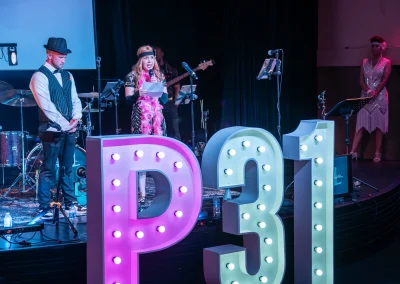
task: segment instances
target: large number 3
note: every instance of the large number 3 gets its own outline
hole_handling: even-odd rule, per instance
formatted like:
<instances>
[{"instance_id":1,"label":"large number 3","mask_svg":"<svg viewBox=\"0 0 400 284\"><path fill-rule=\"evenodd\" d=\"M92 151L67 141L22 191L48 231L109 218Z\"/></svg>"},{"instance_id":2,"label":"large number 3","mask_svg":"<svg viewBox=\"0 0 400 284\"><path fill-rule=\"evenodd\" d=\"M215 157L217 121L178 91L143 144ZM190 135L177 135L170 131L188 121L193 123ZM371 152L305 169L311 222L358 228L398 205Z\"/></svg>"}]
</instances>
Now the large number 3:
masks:
<instances>
[{"instance_id":1,"label":"large number 3","mask_svg":"<svg viewBox=\"0 0 400 284\"><path fill-rule=\"evenodd\" d=\"M204 185L225 188L242 186L242 191L240 197L223 203L223 228L224 232L243 236L244 248L232 245L227 245L204 249L204 273L207 283L241 284L248 283L281 283L285 271L284 233L283 222L276 214L281 206L283 199L283 158L280 146L274 137L268 132L262 129L239 127L231 127L217 132L210 140L204 152L202 165Z\"/></svg>"}]
</instances>

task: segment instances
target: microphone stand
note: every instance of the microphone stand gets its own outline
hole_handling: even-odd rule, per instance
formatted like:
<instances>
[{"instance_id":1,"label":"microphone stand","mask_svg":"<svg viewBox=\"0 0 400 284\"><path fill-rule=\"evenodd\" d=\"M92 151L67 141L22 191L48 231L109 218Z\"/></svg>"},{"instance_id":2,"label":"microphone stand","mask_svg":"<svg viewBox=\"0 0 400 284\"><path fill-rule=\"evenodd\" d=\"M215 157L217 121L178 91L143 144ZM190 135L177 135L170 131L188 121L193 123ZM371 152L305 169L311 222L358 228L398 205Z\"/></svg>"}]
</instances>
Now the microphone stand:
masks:
<instances>
[{"instance_id":1,"label":"microphone stand","mask_svg":"<svg viewBox=\"0 0 400 284\"><path fill-rule=\"evenodd\" d=\"M117 85L117 89L116 87L113 87L108 95L101 98L103 100L107 100L107 98L111 95L115 96L114 97L115 111L116 134L120 134L120 132L118 126L118 105L119 95L119 91L121 87L120 85ZM99 112L101 112L101 109L99 109ZM100 98L99 96L99 100L100 102Z\"/></svg>"},{"instance_id":2,"label":"microphone stand","mask_svg":"<svg viewBox=\"0 0 400 284\"><path fill-rule=\"evenodd\" d=\"M278 123L277 127L278 135L278 140L280 144L281 142L281 120L280 103L280 99L281 93L280 84L281 68L281 64L278 58L279 58L279 53L275 53L276 63L277 61L276 67L276 71L272 74L276 75L277 89L277 101L278 119Z\"/></svg>"},{"instance_id":3,"label":"microphone stand","mask_svg":"<svg viewBox=\"0 0 400 284\"><path fill-rule=\"evenodd\" d=\"M196 150L195 149L195 135L194 118L194 100L193 83L193 77L191 74L190 79L190 86L191 92L190 97L191 95L191 115L192 139L192 151Z\"/></svg>"},{"instance_id":4,"label":"microphone stand","mask_svg":"<svg viewBox=\"0 0 400 284\"><path fill-rule=\"evenodd\" d=\"M115 112L116 129L116 134L120 134L120 132L118 126L118 106L119 94L116 90L112 89L112 93L114 96ZM119 87L118 90L119 92Z\"/></svg>"},{"instance_id":5,"label":"microphone stand","mask_svg":"<svg viewBox=\"0 0 400 284\"><path fill-rule=\"evenodd\" d=\"M97 68L98 86L98 100L99 118L99 136L103 135L102 134L102 127L101 110L101 79L100 75L101 63L101 57L98 56L96 59L97 64Z\"/></svg>"}]
</instances>

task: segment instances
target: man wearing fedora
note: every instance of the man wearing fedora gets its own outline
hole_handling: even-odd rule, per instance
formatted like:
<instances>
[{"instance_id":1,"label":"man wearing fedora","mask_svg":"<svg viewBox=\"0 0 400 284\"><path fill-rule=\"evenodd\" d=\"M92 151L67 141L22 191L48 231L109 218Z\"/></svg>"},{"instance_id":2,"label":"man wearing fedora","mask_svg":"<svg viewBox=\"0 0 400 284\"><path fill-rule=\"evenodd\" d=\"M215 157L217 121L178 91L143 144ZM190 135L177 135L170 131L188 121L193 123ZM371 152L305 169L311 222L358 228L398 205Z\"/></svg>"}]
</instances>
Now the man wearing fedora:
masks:
<instances>
[{"instance_id":1,"label":"man wearing fedora","mask_svg":"<svg viewBox=\"0 0 400 284\"><path fill-rule=\"evenodd\" d=\"M40 168L38 194L39 210L41 211L47 207L51 201L51 191L59 182L55 181L56 163L58 158L60 167L63 166L65 170L64 174L61 178L61 188L64 198L65 209L69 210L71 206L77 207L77 210L86 211L86 209L77 205L76 198L71 176L74 157L76 140L75 133L78 122L82 116L82 105L77 93L73 75L63 68L67 55L72 52L67 47L67 41L63 38L57 38L51 37L45 46L47 57L46 62L33 74L30 84L30 88L39 107L39 136L41 140L43 148L43 160ZM43 216L49 218L53 216L53 212L49 211Z\"/></svg>"}]
</instances>

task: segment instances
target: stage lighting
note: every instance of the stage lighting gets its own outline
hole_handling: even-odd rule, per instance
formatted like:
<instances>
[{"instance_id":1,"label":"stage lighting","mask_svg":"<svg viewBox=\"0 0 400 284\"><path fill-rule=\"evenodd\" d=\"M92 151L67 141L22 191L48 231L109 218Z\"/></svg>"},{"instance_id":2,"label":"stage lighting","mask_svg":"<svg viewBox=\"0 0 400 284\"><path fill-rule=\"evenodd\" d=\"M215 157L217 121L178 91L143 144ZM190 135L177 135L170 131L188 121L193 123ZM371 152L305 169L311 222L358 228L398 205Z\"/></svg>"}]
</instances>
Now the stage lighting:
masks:
<instances>
[{"instance_id":1,"label":"stage lighting","mask_svg":"<svg viewBox=\"0 0 400 284\"><path fill-rule=\"evenodd\" d=\"M12 46L8 47L8 61L10 66L13 66L18 65L17 50L16 46L10 47Z\"/></svg>"}]
</instances>

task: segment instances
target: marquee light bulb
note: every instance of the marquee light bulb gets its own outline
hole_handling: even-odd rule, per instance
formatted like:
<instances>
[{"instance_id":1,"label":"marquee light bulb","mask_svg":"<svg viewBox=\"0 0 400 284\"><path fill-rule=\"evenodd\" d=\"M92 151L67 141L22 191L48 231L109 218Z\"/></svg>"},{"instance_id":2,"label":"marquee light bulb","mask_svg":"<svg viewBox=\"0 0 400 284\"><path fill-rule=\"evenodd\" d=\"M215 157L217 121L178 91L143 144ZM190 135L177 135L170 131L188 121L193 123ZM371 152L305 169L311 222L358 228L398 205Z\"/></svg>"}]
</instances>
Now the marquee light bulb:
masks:
<instances>
[{"instance_id":1,"label":"marquee light bulb","mask_svg":"<svg viewBox=\"0 0 400 284\"><path fill-rule=\"evenodd\" d=\"M315 180L314 183L316 186L321 187L323 184L324 183L320 180Z\"/></svg>"},{"instance_id":2,"label":"marquee light bulb","mask_svg":"<svg viewBox=\"0 0 400 284\"><path fill-rule=\"evenodd\" d=\"M136 234L137 238L139 238L140 239L144 237L144 232L140 231L137 231Z\"/></svg>"},{"instance_id":3,"label":"marquee light bulb","mask_svg":"<svg viewBox=\"0 0 400 284\"><path fill-rule=\"evenodd\" d=\"M315 269L315 274L318 276L322 276L323 275L323 271L321 269L317 269L316 271Z\"/></svg>"},{"instance_id":4,"label":"marquee light bulb","mask_svg":"<svg viewBox=\"0 0 400 284\"><path fill-rule=\"evenodd\" d=\"M116 179L115 178L112 182L113 185L117 187L120 186L121 183L120 180Z\"/></svg>"},{"instance_id":5,"label":"marquee light bulb","mask_svg":"<svg viewBox=\"0 0 400 284\"><path fill-rule=\"evenodd\" d=\"M165 153L163 152L157 152L157 154L156 154L158 158L163 159L165 157Z\"/></svg>"},{"instance_id":6,"label":"marquee light bulb","mask_svg":"<svg viewBox=\"0 0 400 284\"><path fill-rule=\"evenodd\" d=\"M263 165L262 168L266 171L270 171L271 170L271 166L267 164L265 165Z\"/></svg>"},{"instance_id":7,"label":"marquee light bulb","mask_svg":"<svg viewBox=\"0 0 400 284\"><path fill-rule=\"evenodd\" d=\"M249 220L250 218L250 214L248 213L244 213L243 215L242 213L242 218L246 220Z\"/></svg>"},{"instance_id":8,"label":"marquee light bulb","mask_svg":"<svg viewBox=\"0 0 400 284\"><path fill-rule=\"evenodd\" d=\"M323 249L320 247L316 247L314 248L315 252L319 253L319 254L323 252Z\"/></svg>"},{"instance_id":9,"label":"marquee light bulb","mask_svg":"<svg viewBox=\"0 0 400 284\"><path fill-rule=\"evenodd\" d=\"M259 210L264 211L266 208L267 207L263 204L259 204L257 207Z\"/></svg>"},{"instance_id":10,"label":"marquee light bulb","mask_svg":"<svg viewBox=\"0 0 400 284\"><path fill-rule=\"evenodd\" d=\"M322 225L318 224L313 227L318 231L322 231L323 228Z\"/></svg>"},{"instance_id":11,"label":"marquee light bulb","mask_svg":"<svg viewBox=\"0 0 400 284\"><path fill-rule=\"evenodd\" d=\"M265 147L263 146L261 146L257 148L258 152L263 153L266 151Z\"/></svg>"},{"instance_id":12,"label":"marquee light bulb","mask_svg":"<svg viewBox=\"0 0 400 284\"><path fill-rule=\"evenodd\" d=\"M183 216L183 212L181 211L175 211L175 216L179 218L181 218Z\"/></svg>"},{"instance_id":13,"label":"marquee light bulb","mask_svg":"<svg viewBox=\"0 0 400 284\"><path fill-rule=\"evenodd\" d=\"M322 164L323 162L323 158L319 157L315 159L315 162L318 164Z\"/></svg>"},{"instance_id":14,"label":"marquee light bulb","mask_svg":"<svg viewBox=\"0 0 400 284\"><path fill-rule=\"evenodd\" d=\"M121 207L118 205L114 205L112 208L114 212L118 213L121 212Z\"/></svg>"},{"instance_id":15,"label":"marquee light bulb","mask_svg":"<svg viewBox=\"0 0 400 284\"><path fill-rule=\"evenodd\" d=\"M114 230L113 235L115 238L120 238L122 234L120 231L115 231Z\"/></svg>"},{"instance_id":16,"label":"marquee light bulb","mask_svg":"<svg viewBox=\"0 0 400 284\"><path fill-rule=\"evenodd\" d=\"M242 145L247 148L250 147L251 144L250 141L244 141L243 140Z\"/></svg>"},{"instance_id":17,"label":"marquee light bulb","mask_svg":"<svg viewBox=\"0 0 400 284\"><path fill-rule=\"evenodd\" d=\"M320 135L316 135L314 138L315 140L319 142L323 141L323 137Z\"/></svg>"},{"instance_id":18,"label":"marquee light bulb","mask_svg":"<svg viewBox=\"0 0 400 284\"><path fill-rule=\"evenodd\" d=\"M183 167L183 166L182 162L178 162L180 161L176 162L175 161L174 166L179 169Z\"/></svg>"},{"instance_id":19,"label":"marquee light bulb","mask_svg":"<svg viewBox=\"0 0 400 284\"><path fill-rule=\"evenodd\" d=\"M230 175L231 175L233 174L233 170L231 169L226 169L224 170L225 174Z\"/></svg>"},{"instance_id":20,"label":"marquee light bulb","mask_svg":"<svg viewBox=\"0 0 400 284\"><path fill-rule=\"evenodd\" d=\"M139 157L143 157L144 156L144 152L141 150L137 150L135 153L136 156Z\"/></svg>"},{"instance_id":21,"label":"marquee light bulb","mask_svg":"<svg viewBox=\"0 0 400 284\"><path fill-rule=\"evenodd\" d=\"M228 149L228 154L231 156L235 156L236 154L236 150L232 149L230 149L229 151Z\"/></svg>"},{"instance_id":22,"label":"marquee light bulb","mask_svg":"<svg viewBox=\"0 0 400 284\"><path fill-rule=\"evenodd\" d=\"M258 279L260 279L260 282L265 283L269 282L268 281L268 278L264 276L262 276Z\"/></svg>"},{"instance_id":23,"label":"marquee light bulb","mask_svg":"<svg viewBox=\"0 0 400 284\"><path fill-rule=\"evenodd\" d=\"M157 229L158 232L163 233L164 233L166 229L165 226L158 226Z\"/></svg>"},{"instance_id":24,"label":"marquee light bulb","mask_svg":"<svg viewBox=\"0 0 400 284\"><path fill-rule=\"evenodd\" d=\"M264 222L259 222L258 225L260 228L265 228L266 227L266 223Z\"/></svg>"},{"instance_id":25,"label":"marquee light bulb","mask_svg":"<svg viewBox=\"0 0 400 284\"><path fill-rule=\"evenodd\" d=\"M273 262L273 258L269 256L270 257L266 257L265 260L267 263L272 263Z\"/></svg>"},{"instance_id":26,"label":"marquee light bulb","mask_svg":"<svg viewBox=\"0 0 400 284\"><path fill-rule=\"evenodd\" d=\"M265 243L269 245L270 245L274 242L273 241L271 238L268 238L264 239Z\"/></svg>"},{"instance_id":27,"label":"marquee light bulb","mask_svg":"<svg viewBox=\"0 0 400 284\"><path fill-rule=\"evenodd\" d=\"M271 190L271 186L269 185L264 185L263 189L264 187L264 190L269 191Z\"/></svg>"},{"instance_id":28,"label":"marquee light bulb","mask_svg":"<svg viewBox=\"0 0 400 284\"><path fill-rule=\"evenodd\" d=\"M122 260L120 257L114 257L113 260L114 263L118 265L119 264L121 264Z\"/></svg>"},{"instance_id":29,"label":"marquee light bulb","mask_svg":"<svg viewBox=\"0 0 400 284\"><path fill-rule=\"evenodd\" d=\"M235 266L233 263L229 263L225 266L230 270L234 270Z\"/></svg>"},{"instance_id":30,"label":"marquee light bulb","mask_svg":"<svg viewBox=\"0 0 400 284\"><path fill-rule=\"evenodd\" d=\"M185 193L188 191L187 187L185 186L181 186L179 189L180 192Z\"/></svg>"},{"instance_id":31,"label":"marquee light bulb","mask_svg":"<svg viewBox=\"0 0 400 284\"><path fill-rule=\"evenodd\" d=\"M112 159L116 161L120 160L120 155L118 153L114 153L113 155L112 153Z\"/></svg>"},{"instance_id":32,"label":"marquee light bulb","mask_svg":"<svg viewBox=\"0 0 400 284\"><path fill-rule=\"evenodd\" d=\"M302 151L307 151L308 150L308 146L306 145L301 145L300 148Z\"/></svg>"},{"instance_id":33,"label":"marquee light bulb","mask_svg":"<svg viewBox=\"0 0 400 284\"><path fill-rule=\"evenodd\" d=\"M317 209L321 209L323 207L322 203L318 202L317 201L314 205Z\"/></svg>"}]
</instances>

